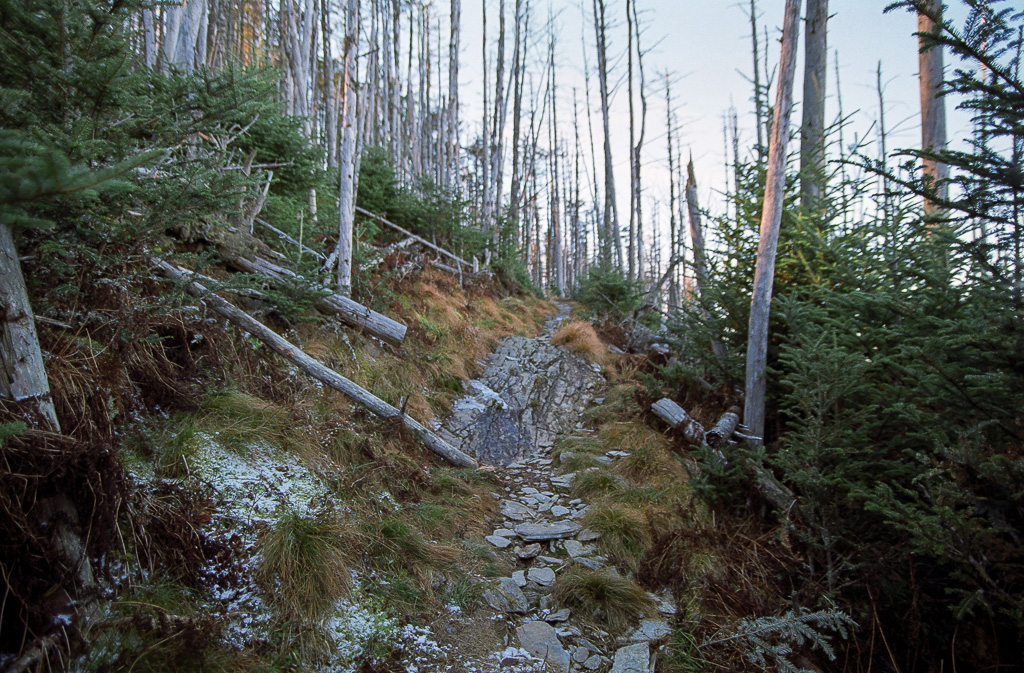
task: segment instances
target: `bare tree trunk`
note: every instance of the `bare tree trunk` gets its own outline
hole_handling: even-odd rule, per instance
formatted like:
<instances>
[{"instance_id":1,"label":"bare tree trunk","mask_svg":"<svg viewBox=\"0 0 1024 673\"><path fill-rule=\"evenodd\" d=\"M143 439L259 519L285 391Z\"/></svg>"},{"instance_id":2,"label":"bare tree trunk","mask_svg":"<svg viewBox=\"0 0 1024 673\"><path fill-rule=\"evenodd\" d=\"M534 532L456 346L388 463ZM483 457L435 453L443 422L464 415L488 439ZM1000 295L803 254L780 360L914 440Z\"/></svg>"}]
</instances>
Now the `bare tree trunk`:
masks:
<instances>
[{"instance_id":1,"label":"bare tree trunk","mask_svg":"<svg viewBox=\"0 0 1024 673\"><path fill-rule=\"evenodd\" d=\"M356 89L354 74L358 55L360 12L360 0L348 0L346 23L342 108L343 126L339 161L340 167L339 222L337 283L339 295L347 296L351 295L351 282L356 176L356 149L358 134L356 110L358 93Z\"/></svg>"},{"instance_id":2,"label":"bare tree trunk","mask_svg":"<svg viewBox=\"0 0 1024 673\"><path fill-rule=\"evenodd\" d=\"M757 15L756 0L750 0L750 11L749 15L752 34L753 72L754 96L758 153L761 158L764 154L764 143L762 130L765 117L762 94L762 86L760 80L760 51L757 24Z\"/></svg>"},{"instance_id":3,"label":"bare tree trunk","mask_svg":"<svg viewBox=\"0 0 1024 673\"><path fill-rule=\"evenodd\" d=\"M563 250L560 201L559 146L557 115L557 89L555 59L555 35L553 25L553 18L549 18L549 43L550 99L551 109L550 125L551 205L550 210L551 214L549 230L552 241L552 252L549 262L549 272L557 294L562 297L566 294L565 273L565 265Z\"/></svg>"},{"instance_id":4,"label":"bare tree trunk","mask_svg":"<svg viewBox=\"0 0 1024 673\"><path fill-rule=\"evenodd\" d=\"M11 229L7 223L0 223L0 312L0 396L18 401L30 400L35 417L33 421L41 421L44 428L56 432L61 432L51 396L33 315Z\"/></svg>"},{"instance_id":5,"label":"bare tree trunk","mask_svg":"<svg viewBox=\"0 0 1024 673\"><path fill-rule=\"evenodd\" d=\"M943 54L941 45L934 44L928 36L938 33L938 26L928 14L918 12L920 98L922 138L922 149L925 153L946 150L946 120L944 99L939 92L944 77ZM931 158L924 158L922 162L922 176L941 202L947 199L948 165ZM941 206L929 199L925 199L924 204L926 214L934 215L941 210ZM928 8L941 20L942 6L940 0L927 0Z\"/></svg>"},{"instance_id":6,"label":"bare tree trunk","mask_svg":"<svg viewBox=\"0 0 1024 673\"><path fill-rule=\"evenodd\" d=\"M512 148L512 174L510 184L509 219L513 236L518 237L520 220L520 193L521 170L520 147L523 90L525 85L525 39L528 32L529 15L525 0L516 0L515 13L515 45L513 55L513 123L511 144Z\"/></svg>"},{"instance_id":7,"label":"bare tree trunk","mask_svg":"<svg viewBox=\"0 0 1024 673\"><path fill-rule=\"evenodd\" d=\"M459 93L458 89L459 63L459 48L461 17L461 5L460 0L451 0L451 28L449 48L449 91L447 117L446 142L447 146L447 162L444 184L450 187L457 183L459 178Z\"/></svg>"},{"instance_id":8,"label":"bare tree trunk","mask_svg":"<svg viewBox=\"0 0 1024 673\"><path fill-rule=\"evenodd\" d=\"M639 196L637 156L635 151L636 141L636 128L634 96L634 53L633 42L634 38L633 9L631 0L626 0L625 6L627 25L627 89L629 118L630 205L629 226L627 245L628 257L628 278L633 279L638 278L637 259L638 246L637 239L637 203Z\"/></svg>"},{"instance_id":9,"label":"bare tree trunk","mask_svg":"<svg viewBox=\"0 0 1024 673\"><path fill-rule=\"evenodd\" d=\"M482 22L482 31L481 35L483 75L483 106L481 144L481 197L480 201L481 211L481 226L484 233L489 233L491 221L490 198L491 178L490 174L491 166L490 112L489 105L489 78L487 58L487 0L481 0Z\"/></svg>"},{"instance_id":10,"label":"bare tree trunk","mask_svg":"<svg viewBox=\"0 0 1024 673\"><path fill-rule=\"evenodd\" d=\"M768 328L777 247L783 207L787 144L792 106L792 97L799 29L800 0L787 0L784 21L778 88L769 147L768 166L749 323L745 393L744 422L756 439L751 442L756 445L763 442L765 405Z\"/></svg>"},{"instance_id":11,"label":"bare tree trunk","mask_svg":"<svg viewBox=\"0 0 1024 673\"><path fill-rule=\"evenodd\" d=\"M696 289L698 294L702 296L708 281L708 277L703 234L702 220L698 197L693 161L691 157L687 166L687 181L685 187L685 192L689 215L691 244L693 249L694 267L696 274Z\"/></svg>"},{"instance_id":12,"label":"bare tree trunk","mask_svg":"<svg viewBox=\"0 0 1024 673\"><path fill-rule=\"evenodd\" d=\"M333 58L331 50L332 34L330 23L329 0L321 0L321 28L323 49L325 89L324 93L325 99L325 142L327 149L327 158L328 166L333 168L338 166L338 118L337 95L335 87L335 78Z\"/></svg>"},{"instance_id":13,"label":"bare tree trunk","mask_svg":"<svg viewBox=\"0 0 1024 673\"><path fill-rule=\"evenodd\" d=\"M609 271L613 266L623 270L622 252L619 232L619 220L615 194L614 167L611 150L608 69L607 52L607 22L605 16L605 0L593 0L594 23L597 46L599 87L604 139L605 195L603 226L603 237L601 259L602 267Z\"/></svg>"},{"instance_id":14,"label":"bare tree trunk","mask_svg":"<svg viewBox=\"0 0 1024 673\"><path fill-rule=\"evenodd\" d=\"M825 147L824 116L828 62L827 41L828 0L808 0L807 4L801 134L801 204L806 213L820 210L825 184Z\"/></svg>"},{"instance_id":15,"label":"bare tree trunk","mask_svg":"<svg viewBox=\"0 0 1024 673\"><path fill-rule=\"evenodd\" d=\"M642 182L641 178L642 166L641 155L646 132L647 102L643 61L644 52L640 48L640 27L635 0L631 3L632 11L632 23L636 45L636 53L639 78L639 96L641 105L640 116L640 127L636 143L632 150L633 156L634 206L636 221L636 254L637 280L644 280L644 236L642 198Z\"/></svg>"},{"instance_id":16,"label":"bare tree trunk","mask_svg":"<svg viewBox=\"0 0 1024 673\"><path fill-rule=\"evenodd\" d=\"M670 201L669 205L670 221L669 263L673 264L679 256L677 206L677 186L675 160L673 141L674 126L673 121L673 107L669 77L666 72L665 79L667 145L669 166L669 181ZM669 306L680 306L680 300L679 286L673 265L671 276L669 280Z\"/></svg>"},{"instance_id":17,"label":"bare tree trunk","mask_svg":"<svg viewBox=\"0 0 1024 673\"><path fill-rule=\"evenodd\" d=\"M489 213L491 217L492 245L496 250L499 240L499 229L496 221L499 215L503 189L504 154L504 138L507 114L508 96L505 90L505 39L506 29L505 0L499 0L499 31L497 52L494 117L492 125L493 138L491 159L492 163L490 172L491 177ZM491 252L488 248L487 262L489 265Z\"/></svg>"}]
</instances>

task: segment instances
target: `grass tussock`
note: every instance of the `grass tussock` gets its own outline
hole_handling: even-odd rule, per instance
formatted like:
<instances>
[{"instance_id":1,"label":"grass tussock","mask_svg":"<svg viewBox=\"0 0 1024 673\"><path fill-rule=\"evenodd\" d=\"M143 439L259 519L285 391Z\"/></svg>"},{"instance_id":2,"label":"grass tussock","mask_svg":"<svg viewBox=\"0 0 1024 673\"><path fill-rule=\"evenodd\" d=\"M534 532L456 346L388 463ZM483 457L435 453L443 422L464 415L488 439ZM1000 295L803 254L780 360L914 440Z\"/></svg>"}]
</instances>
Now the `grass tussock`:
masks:
<instances>
[{"instance_id":1,"label":"grass tussock","mask_svg":"<svg viewBox=\"0 0 1024 673\"><path fill-rule=\"evenodd\" d=\"M634 571L646 555L653 543L652 533L647 519L639 509L621 503L592 505L583 519L584 526L600 534L598 544L602 551L619 566Z\"/></svg>"},{"instance_id":2,"label":"grass tussock","mask_svg":"<svg viewBox=\"0 0 1024 673\"><path fill-rule=\"evenodd\" d=\"M558 604L569 608L584 618L613 632L623 632L639 617L655 615L656 611L655 603L644 589L635 582L609 569L593 570L575 567L562 574L553 591L553 597Z\"/></svg>"},{"instance_id":3,"label":"grass tussock","mask_svg":"<svg viewBox=\"0 0 1024 673\"><path fill-rule=\"evenodd\" d=\"M332 512L313 515L285 512L263 536L257 570L257 578L267 590L274 604L284 616L314 622L341 598L349 594L349 553L353 532L342 524Z\"/></svg>"},{"instance_id":4,"label":"grass tussock","mask_svg":"<svg viewBox=\"0 0 1024 673\"><path fill-rule=\"evenodd\" d=\"M591 362L606 364L611 358L606 345L600 340L591 323L577 320L566 322L551 338L551 344L564 346L577 355Z\"/></svg>"}]
</instances>

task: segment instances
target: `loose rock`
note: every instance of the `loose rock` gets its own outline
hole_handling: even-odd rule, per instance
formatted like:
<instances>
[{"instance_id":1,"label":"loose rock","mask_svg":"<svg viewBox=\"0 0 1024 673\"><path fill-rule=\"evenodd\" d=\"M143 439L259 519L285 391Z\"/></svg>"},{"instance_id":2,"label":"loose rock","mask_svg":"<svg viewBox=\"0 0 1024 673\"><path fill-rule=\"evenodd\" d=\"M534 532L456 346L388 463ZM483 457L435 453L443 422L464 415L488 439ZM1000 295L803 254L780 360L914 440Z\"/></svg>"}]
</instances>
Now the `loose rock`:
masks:
<instances>
[{"instance_id":1,"label":"loose rock","mask_svg":"<svg viewBox=\"0 0 1024 673\"><path fill-rule=\"evenodd\" d=\"M568 521L560 521L562 522L546 523L522 524L515 527L516 534L526 542L534 542L569 538L578 533L581 527L576 523Z\"/></svg>"},{"instance_id":2,"label":"loose rock","mask_svg":"<svg viewBox=\"0 0 1024 673\"><path fill-rule=\"evenodd\" d=\"M544 660L549 668L559 673L568 673L570 666L570 655L562 646L554 629L543 621L532 621L519 626L516 630L521 646L534 657Z\"/></svg>"},{"instance_id":3,"label":"loose rock","mask_svg":"<svg viewBox=\"0 0 1024 673\"><path fill-rule=\"evenodd\" d=\"M650 673L650 653L648 643L638 643L620 649L616 651L613 664L610 673Z\"/></svg>"}]
</instances>

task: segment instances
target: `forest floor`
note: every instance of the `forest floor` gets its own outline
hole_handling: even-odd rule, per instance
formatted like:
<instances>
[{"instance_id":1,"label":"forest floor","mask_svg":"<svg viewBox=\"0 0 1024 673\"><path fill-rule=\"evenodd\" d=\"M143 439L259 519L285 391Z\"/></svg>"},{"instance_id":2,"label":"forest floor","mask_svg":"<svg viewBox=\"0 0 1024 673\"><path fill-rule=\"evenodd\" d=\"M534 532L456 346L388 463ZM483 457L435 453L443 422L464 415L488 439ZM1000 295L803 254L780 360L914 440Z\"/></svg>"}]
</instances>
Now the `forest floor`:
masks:
<instances>
[{"instance_id":1,"label":"forest floor","mask_svg":"<svg viewBox=\"0 0 1024 673\"><path fill-rule=\"evenodd\" d=\"M480 469L454 467L439 460L398 424L377 418L187 302L156 323L138 322L141 348L133 341L69 340L58 328L44 335L50 349L91 366L73 375L58 369L54 394L67 407L86 389L108 390L107 407L79 406L80 427L97 427L96 414L113 408L125 426L110 430L117 462L100 475L126 488L109 545L92 556L101 594L55 671L255 671L521 673L546 670L648 673L673 630L672 583L641 568L658 535L693 519L685 470L671 452L671 441L647 423L637 403L642 355L613 354L587 321L572 320L570 304L507 296L494 285L462 287L451 276L426 269L375 289L378 307L409 326L403 346L394 348L322 317L288 322L258 303L248 308L313 357L429 427L480 461ZM27 613L65 629L67 614ZM151 403L149 389L156 384L176 392ZM166 324L174 328L162 341L146 336ZM118 350L136 347L129 359Z\"/></svg>"}]
</instances>

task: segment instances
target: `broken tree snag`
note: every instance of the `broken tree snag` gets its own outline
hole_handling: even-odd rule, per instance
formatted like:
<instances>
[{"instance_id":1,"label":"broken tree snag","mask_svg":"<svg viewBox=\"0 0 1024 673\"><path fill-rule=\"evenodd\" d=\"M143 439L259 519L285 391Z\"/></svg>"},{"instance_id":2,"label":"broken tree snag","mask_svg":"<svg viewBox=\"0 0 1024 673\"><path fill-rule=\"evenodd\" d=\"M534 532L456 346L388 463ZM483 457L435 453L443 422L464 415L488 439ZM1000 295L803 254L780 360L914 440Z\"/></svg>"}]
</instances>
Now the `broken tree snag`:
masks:
<instances>
[{"instance_id":1,"label":"broken tree snag","mask_svg":"<svg viewBox=\"0 0 1024 673\"><path fill-rule=\"evenodd\" d=\"M386 342L396 346L402 345L407 329L405 325L358 303L350 298L337 294L330 294L319 301L316 306L324 312L338 315L343 322L353 327L364 331ZM263 275L275 280L282 280L296 278L296 273L258 257L254 260L241 257L232 257L229 261L232 265L250 273Z\"/></svg>"},{"instance_id":2,"label":"broken tree snag","mask_svg":"<svg viewBox=\"0 0 1024 673\"><path fill-rule=\"evenodd\" d=\"M718 448L728 441L735 431L739 422L739 414L742 410L738 407L730 407L726 413L719 419L713 428L706 433L705 440L708 445L713 448Z\"/></svg>"},{"instance_id":3,"label":"broken tree snag","mask_svg":"<svg viewBox=\"0 0 1024 673\"><path fill-rule=\"evenodd\" d=\"M704 443L705 432L703 426L693 418L675 402L666 397L652 404L651 411L672 428L680 430L684 439L689 443L698 445Z\"/></svg>"},{"instance_id":4,"label":"broken tree snag","mask_svg":"<svg viewBox=\"0 0 1024 673\"><path fill-rule=\"evenodd\" d=\"M310 376L326 384L380 417L388 419L397 418L431 451L458 466L475 468L479 466L474 459L446 442L418 422L308 355L264 325L222 298L210 292L195 280L193 274L161 260L153 259L152 263L168 278L183 283L187 291L200 299L212 310L255 337Z\"/></svg>"}]
</instances>

